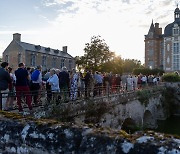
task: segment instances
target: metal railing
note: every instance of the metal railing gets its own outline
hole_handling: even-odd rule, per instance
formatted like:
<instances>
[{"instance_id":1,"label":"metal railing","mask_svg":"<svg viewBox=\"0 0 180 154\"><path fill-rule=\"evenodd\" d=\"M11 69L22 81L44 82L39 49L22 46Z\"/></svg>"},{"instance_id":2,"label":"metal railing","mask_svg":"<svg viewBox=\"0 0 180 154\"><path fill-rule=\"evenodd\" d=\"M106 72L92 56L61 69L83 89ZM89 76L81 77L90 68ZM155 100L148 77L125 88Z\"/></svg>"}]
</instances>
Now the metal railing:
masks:
<instances>
[{"instance_id":1,"label":"metal railing","mask_svg":"<svg viewBox=\"0 0 180 154\"><path fill-rule=\"evenodd\" d=\"M53 101L61 103L68 103L69 101L73 101L91 98L103 97L104 96L108 97L111 95L118 95L116 94L122 95L122 97L126 96L126 94L130 93L134 93L139 90L146 89L155 89L158 87L162 87L165 85L163 84L158 84L160 85L148 86L147 86L135 89L127 90L127 87L117 86L109 86L103 87L105 86L96 87L98 86L93 87L83 88L78 88L74 90L69 89L66 91L62 91L58 92L44 89L42 90L25 92L21 91L10 92L2 93L0 90L0 110L2 110L2 100L3 98L7 98L9 97L14 98L14 102L15 102L17 97L21 97L22 99L21 103L26 107L25 101L25 97L27 96L31 96L33 98L34 96L38 96L38 101L42 103L40 103L36 105L36 102L32 102L33 106L38 106L45 105L45 102L49 102ZM17 109L17 106L14 106L13 109ZM40 101L44 101L44 105L42 102Z\"/></svg>"}]
</instances>

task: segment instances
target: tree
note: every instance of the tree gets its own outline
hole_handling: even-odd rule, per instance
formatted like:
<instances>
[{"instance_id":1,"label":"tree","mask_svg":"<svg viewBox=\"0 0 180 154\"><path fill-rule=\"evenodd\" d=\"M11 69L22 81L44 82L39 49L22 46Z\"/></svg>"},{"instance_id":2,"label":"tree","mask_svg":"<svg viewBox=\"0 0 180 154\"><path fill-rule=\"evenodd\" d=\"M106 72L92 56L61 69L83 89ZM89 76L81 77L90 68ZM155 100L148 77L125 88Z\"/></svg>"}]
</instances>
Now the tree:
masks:
<instances>
[{"instance_id":1,"label":"tree","mask_svg":"<svg viewBox=\"0 0 180 154\"><path fill-rule=\"evenodd\" d=\"M79 70L83 69L85 66L85 57L83 56L80 57L78 56L75 57L76 65L78 69Z\"/></svg>"},{"instance_id":2,"label":"tree","mask_svg":"<svg viewBox=\"0 0 180 154\"><path fill-rule=\"evenodd\" d=\"M123 67L122 65L123 69L123 72L128 73L132 73L135 68L139 68L142 67L141 62L141 61L133 59L125 59L123 63Z\"/></svg>"},{"instance_id":3,"label":"tree","mask_svg":"<svg viewBox=\"0 0 180 154\"><path fill-rule=\"evenodd\" d=\"M133 69L142 67L141 62L137 60L133 59L123 59L119 56L115 56L115 53L109 50L109 48L104 39L101 39L101 36L93 36L90 43L86 43L85 45L84 52L85 50L84 56L78 57L80 56L75 57L76 61L77 67L79 70L88 68L87 69L95 71L107 72L111 72L115 74L121 74L124 72L128 73L132 73Z\"/></svg>"},{"instance_id":4,"label":"tree","mask_svg":"<svg viewBox=\"0 0 180 154\"><path fill-rule=\"evenodd\" d=\"M95 71L95 70L99 70L102 66L104 64L111 61L114 58L115 54L109 50L109 48L105 42L105 40L101 39L101 36L93 36L90 43L86 43L85 46L84 50L85 52L83 60L80 58L86 65L86 67Z\"/></svg>"}]
</instances>

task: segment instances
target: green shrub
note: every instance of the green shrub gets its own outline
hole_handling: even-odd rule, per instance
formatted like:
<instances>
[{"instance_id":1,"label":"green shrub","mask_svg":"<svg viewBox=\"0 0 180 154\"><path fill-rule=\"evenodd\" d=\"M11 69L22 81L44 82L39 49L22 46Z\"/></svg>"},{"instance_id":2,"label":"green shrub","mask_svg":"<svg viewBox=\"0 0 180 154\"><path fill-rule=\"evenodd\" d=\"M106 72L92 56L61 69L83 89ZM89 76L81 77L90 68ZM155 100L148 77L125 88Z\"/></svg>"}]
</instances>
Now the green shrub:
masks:
<instances>
[{"instance_id":1,"label":"green shrub","mask_svg":"<svg viewBox=\"0 0 180 154\"><path fill-rule=\"evenodd\" d=\"M144 104L146 107L148 103L150 98L152 97L152 94L150 90L145 90L147 89L143 90L136 91L138 92L136 93L138 97L138 100L143 104Z\"/></svg>"},{"instance_id":2,"label":"green shrub","mask_svg":"<svg viewBox=\"0 0 180 154\"><path fill-rule=\"evenodd\" d=\"M178 74L174 73L166 73L168 74L165 74L162 76L162 80L166 82L180 82L180 76Z\"/></svg>"},{"instance_id":3,"label":"green shrub","mask_svg":"<svg viewBox=\"0 0 180 154\"><path fill-rule=\"evenodd\" d=\"M160 69L156 69L142 68L136 68L133 70L133 74L136 75L142 74L145 75L161 75L165 72L164 71Z\"/></svg>"}]
</instances>

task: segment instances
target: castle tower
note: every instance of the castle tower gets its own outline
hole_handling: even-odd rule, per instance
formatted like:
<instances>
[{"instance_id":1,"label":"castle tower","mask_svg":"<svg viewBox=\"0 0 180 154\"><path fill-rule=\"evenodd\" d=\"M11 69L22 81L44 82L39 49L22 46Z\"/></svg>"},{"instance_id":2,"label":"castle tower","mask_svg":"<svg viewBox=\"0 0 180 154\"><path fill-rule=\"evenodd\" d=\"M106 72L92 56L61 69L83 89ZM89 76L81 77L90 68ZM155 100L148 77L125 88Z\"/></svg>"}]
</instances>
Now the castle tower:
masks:
<instances>
[{"instance_id":1,"label":"castle tower","mask_svg":"<svg viewBox=\"0 0 180 154\"><path fill-rule=\"evenodd\" d=\"M145 35L145 41L144 39L145 43L145 67L152 69L157 68L161 69L162 67L161 61L160 57L161 57L162 39L163 41L162 36L162 28L159 28L159 23L155 23L154 25L153 20L151 24L147 35Z\"/></svg>"}]
</instances>

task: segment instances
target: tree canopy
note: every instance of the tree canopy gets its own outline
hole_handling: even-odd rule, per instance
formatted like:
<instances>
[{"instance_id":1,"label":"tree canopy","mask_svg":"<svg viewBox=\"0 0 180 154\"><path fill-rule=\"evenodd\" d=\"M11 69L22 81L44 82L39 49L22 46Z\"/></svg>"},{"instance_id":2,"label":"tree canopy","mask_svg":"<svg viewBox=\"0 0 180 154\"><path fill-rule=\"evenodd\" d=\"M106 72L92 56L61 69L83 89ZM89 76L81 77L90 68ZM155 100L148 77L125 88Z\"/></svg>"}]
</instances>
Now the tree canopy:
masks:
<instances>
[{"instance_id":1,"label":"tree canopy","mask_svg":"<svg viewBox=\"0 0 180 154\"><path fill-rule=\"evenodd\" d=\"M101 65L106 64L104 63L108 62L113 59L114 55L114 52L112 52L109 50L109 46L105 43L105 40L101 39L101 36L93 36L90 43L86 43L85 46L84 50L85 52L84 57L80 58L83 59L84 59L85 62L90 69L94 70L98 70Z\"/></svg>"},{"instance_id":2,"label":"tree canopy","mask_svg":"<svg viewBox=\"0 0 180 154\"><path fill-rule=\"evenodd\" d=\"M117 74L121 74L125 72L128 73L132 73L132 72L135 68L139 68L142 67L141 62L137 60L133 59L122 59L121 56L115 56L115 53L111 51L110 50L108 45L106 44L104 39L101 39L101 36L93 36L91 39L90 43L86 43L85 46L84 51L84 55L82 56L77 56L76 59L76 63L79 70L84 69L89 69L95 71L108 72L112 72Z\"/></svg>"}]
</instances>

